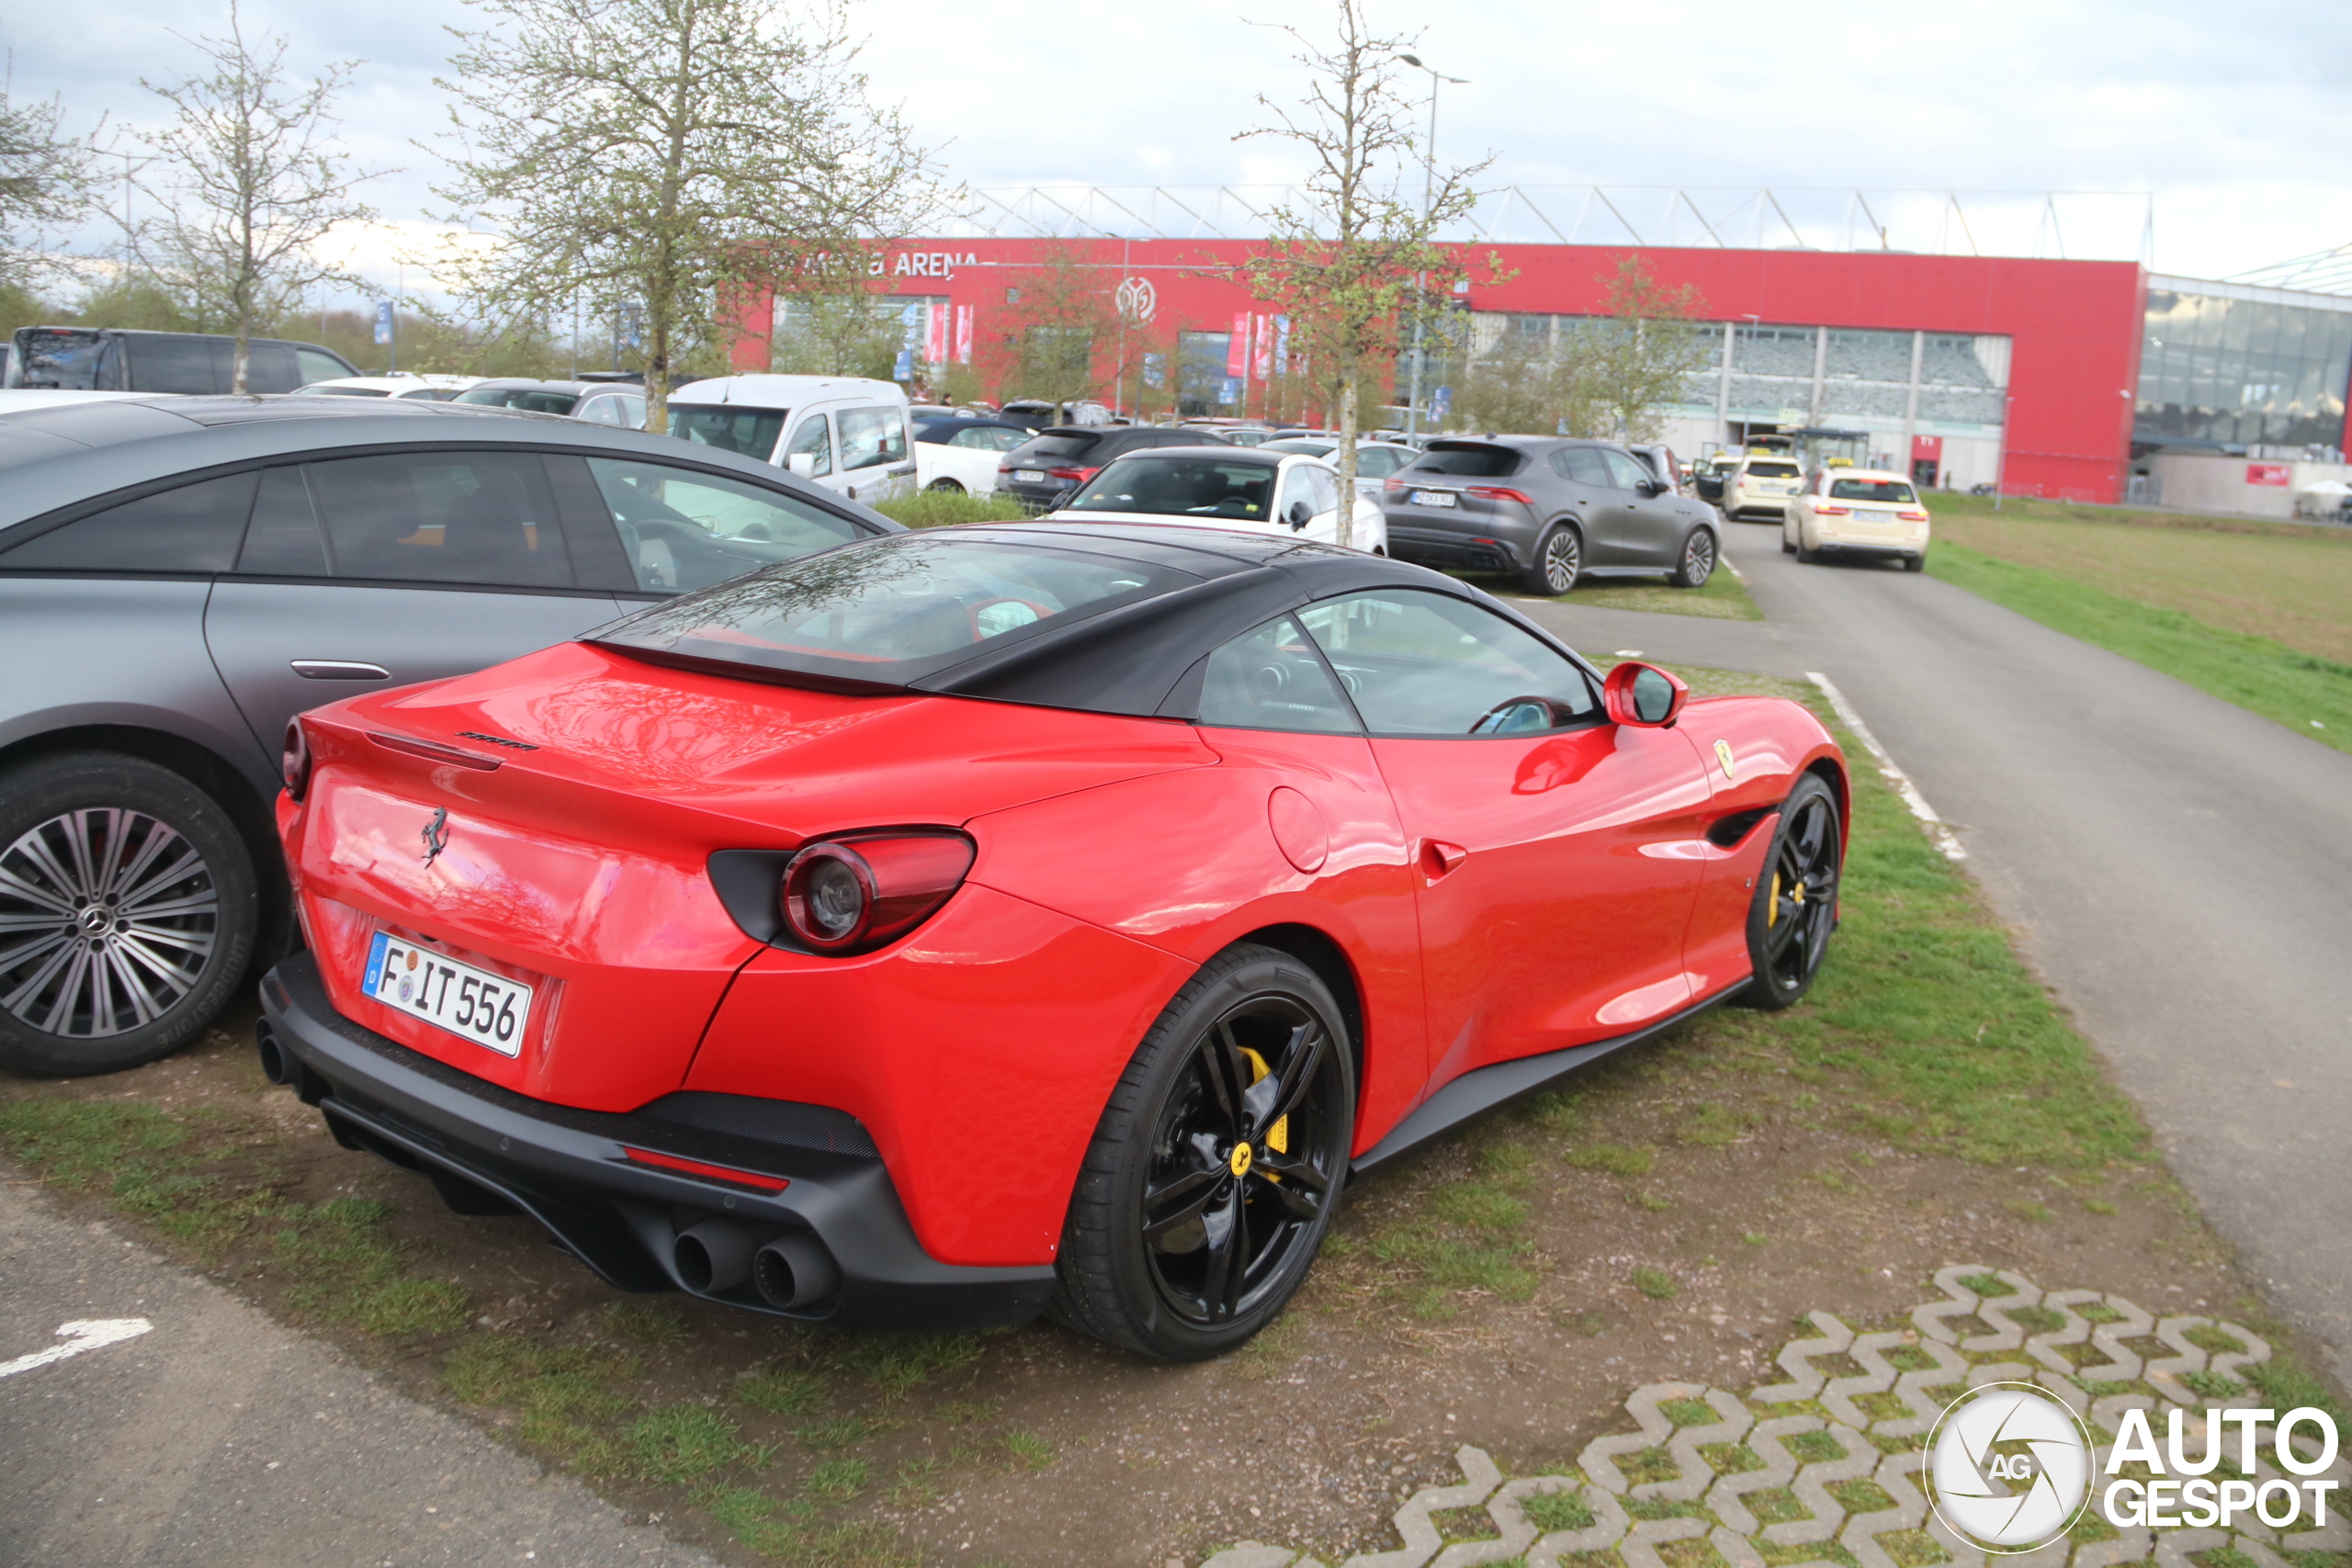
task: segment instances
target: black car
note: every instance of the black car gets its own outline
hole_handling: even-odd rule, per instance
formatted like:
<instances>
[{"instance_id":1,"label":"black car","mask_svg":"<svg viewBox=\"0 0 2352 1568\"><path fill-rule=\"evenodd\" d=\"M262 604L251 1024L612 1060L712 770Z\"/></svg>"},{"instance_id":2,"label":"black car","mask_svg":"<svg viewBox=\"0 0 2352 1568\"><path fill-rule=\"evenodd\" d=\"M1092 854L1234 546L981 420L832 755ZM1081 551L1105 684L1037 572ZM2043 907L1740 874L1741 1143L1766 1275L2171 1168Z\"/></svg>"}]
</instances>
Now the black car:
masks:
<instances>
[{"instance_id":1,"label":"black car","mask_svg":"<svg viewBox=\"0 0 2352 1568\"><path fill-rule=\"evenodd\" d=\"M364 689L459 675L569 639L645 603L899 526L771 465L637 431L429 401L320 397L96 399L0 415L0 1064L62 1076L125 1068L166 1054L201 1031L247 973L287 950L289 910L271 817L287 725L294 714Z\"/></svg>"},{"instance_id":2,"label":"black car","mask_svg":"<svg viewBox=\"0 0 2352 1568\"><path fill-rule=\"evenodd\" d=\"M1514 435L1433 440L1418 460L1387 478L1382 494L1391 554L1425 564L1516 574L1524 592L1544 597L1566 593L1579 578L1666 573L1677 587L1699 587L1711 576L1720 550L1713 514L1695 500L1680 495L1623 446L1595 441Z\"/></svg>"},{"instance_id":3,"label":"black car","mask_svg":"<svg viewBox=\"0 0 2352 1568\"><path fill-rule=\"evenodd\" d=\"M235 338L227 335L73 326L32 326L17 330L5 383L11 388L195 394L226 393L232 390ZM355 377L361 374L339 355L318 344L266 338L248 338L247 392L287 393L312 381Z\"/></svg>"},{"instance_id":4,"label":"black car","mask_svg":"<svg viewBox=\"0 0 2352 1568\"><path fill-rule=\"evenodd\" d=\"M1046 510L1063 491L1085 483L1112 460L1133 452L1154 447L1228 445L1223 438L1198 429L1167 429L1135 426L1064 426L1049 428L1007 454L999 468L997 488L1035 511Z\"/></svg>"}]
</instances>

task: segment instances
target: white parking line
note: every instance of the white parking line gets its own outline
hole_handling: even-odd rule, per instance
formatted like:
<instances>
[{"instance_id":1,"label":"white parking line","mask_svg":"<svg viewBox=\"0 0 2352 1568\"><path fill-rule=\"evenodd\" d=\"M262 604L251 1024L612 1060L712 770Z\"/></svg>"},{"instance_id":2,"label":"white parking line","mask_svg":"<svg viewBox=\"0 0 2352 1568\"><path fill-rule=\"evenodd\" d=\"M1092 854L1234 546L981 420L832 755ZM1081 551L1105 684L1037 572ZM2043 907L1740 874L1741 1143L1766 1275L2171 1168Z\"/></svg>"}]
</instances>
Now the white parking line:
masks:
<instances>
[{"instance_id":1,"label":"white parking line","mask_svg":"<svg viewBox=\"0 0 2352 1568\"><path fill-rule=\"evenodd\" d=\"M153 1325L143 1317L114 1320L80 1320L64 1323L55 1332L65 1343L0 1363L0 1378L6 1378L110 1345L134 1338L151 1332Z\"/></svg>"},{"instance_id":2,"label":"white parking line","mask_svg":"<svg viewBox=\"0 0 2352 1568\"><path fill-rule=\"evenodd\" d=\"M1842 722L1850 729L1871 753L1880 770L1915 815L1927 828L1940 852L1952 862L1964 861L1968 855L1951 830L1891 757L1836 685L1823 673L1808 671L1807 676L1822 692Z\"/></svg>"}]
</instances>

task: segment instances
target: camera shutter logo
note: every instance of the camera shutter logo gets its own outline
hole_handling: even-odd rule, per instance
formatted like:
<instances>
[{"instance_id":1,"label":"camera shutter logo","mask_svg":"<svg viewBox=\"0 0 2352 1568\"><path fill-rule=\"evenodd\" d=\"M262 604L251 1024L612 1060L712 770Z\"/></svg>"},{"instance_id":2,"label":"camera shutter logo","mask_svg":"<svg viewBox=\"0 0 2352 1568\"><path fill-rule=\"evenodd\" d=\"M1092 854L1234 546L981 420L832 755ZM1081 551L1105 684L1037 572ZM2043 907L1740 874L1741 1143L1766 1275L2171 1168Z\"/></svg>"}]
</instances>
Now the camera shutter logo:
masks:
<instances>
[{"instance_id":1,"label":"camera shutter logo","mask_svg":"<svg viewBox=\"0 0 2352 1568\"><path fill-rule=\"evenodd\" d=\"M1928 1460L1937 1516L1955 1533L1990 1553L2032 1551L2065 1534L2087 1504L2093 1455L2088 1436L2078 1418L2063 1404L2029 1384L2003 1382L1980 1385L1946 1408L1928 1441Z\"/></svg>"}]
</instances>

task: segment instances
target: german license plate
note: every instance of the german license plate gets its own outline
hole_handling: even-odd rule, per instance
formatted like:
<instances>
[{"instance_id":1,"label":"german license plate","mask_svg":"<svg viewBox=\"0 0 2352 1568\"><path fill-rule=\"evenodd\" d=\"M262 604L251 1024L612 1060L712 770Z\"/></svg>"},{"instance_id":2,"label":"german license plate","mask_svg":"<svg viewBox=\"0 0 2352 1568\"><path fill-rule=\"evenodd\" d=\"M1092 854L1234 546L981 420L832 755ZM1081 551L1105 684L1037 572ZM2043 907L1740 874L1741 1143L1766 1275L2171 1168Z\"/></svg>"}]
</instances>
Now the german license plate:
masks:
<instances>
[{"instance_id":1,"label":"german license plate","mask_svg":"<svg viewBox=\"0 0 2352 1568\"><path fill-rule=\"evenodd\" d=\"M379 1002L506 1056L518 1056L534 998L533 987L453 959L380 931L373 936L363 977L363 990Z\"/></svg>"},{"instance_id":2,"label":"german license plate","mask_svg":"<svg viewBox=\"0 0 2352 1568\"><path fill-rule=\"evenodd\" d=\"M1410 500L1413 504L1425 506L1452 508L1457 504L1457 499L1452 491L1417 490L1410 492Z\"/></svg>"},{"instance_id":3,"label":"german license plate","mask_svg":"<svg viewBox=\"0 0 2352 1568\"><path fill-rule=\"evenodd\" d=\"M1018 482L1030 483L1043 483L1047 476L1044 471L1032 469L1014 469L1012 478Z\"/></svg>"}]
</instances>

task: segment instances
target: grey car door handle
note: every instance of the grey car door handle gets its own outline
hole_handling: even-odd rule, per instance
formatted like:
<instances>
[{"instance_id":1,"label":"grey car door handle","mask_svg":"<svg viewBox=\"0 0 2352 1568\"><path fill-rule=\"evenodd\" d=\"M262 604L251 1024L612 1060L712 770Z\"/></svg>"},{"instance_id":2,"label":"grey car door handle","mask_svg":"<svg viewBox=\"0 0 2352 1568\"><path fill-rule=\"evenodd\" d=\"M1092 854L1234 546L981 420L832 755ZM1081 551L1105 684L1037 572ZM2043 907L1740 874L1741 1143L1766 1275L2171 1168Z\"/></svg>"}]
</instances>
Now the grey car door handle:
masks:
<instances>
[{"instance_id":1,"label":"grey car door handle","mask_svg":"<svg viewBox=\"0 0 2352 1568\"><path fill-rule=\"evenodd\" d=\"M390 671L376 664L356 661L312 660L294 660L289 665L296 673L305 679L329 681L382 681L390 679Z\"/></svg>"}]
</instances>

